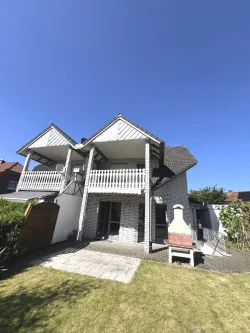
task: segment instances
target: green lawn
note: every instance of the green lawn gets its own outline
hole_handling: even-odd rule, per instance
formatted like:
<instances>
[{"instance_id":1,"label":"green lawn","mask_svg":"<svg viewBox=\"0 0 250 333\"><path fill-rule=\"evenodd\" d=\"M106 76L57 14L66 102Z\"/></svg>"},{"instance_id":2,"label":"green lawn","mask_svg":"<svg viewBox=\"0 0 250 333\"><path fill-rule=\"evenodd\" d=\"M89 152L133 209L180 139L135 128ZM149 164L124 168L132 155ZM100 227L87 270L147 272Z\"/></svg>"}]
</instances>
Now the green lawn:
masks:
<instances>
[{"instance_id":1,"label":"green lawn","mask_svg":"<svg viewBox=\"0 0 250 333\"><path fill-rule=\"evenodd\" d=\"M66 333L79 332L115 332L157 332L192 333L217 332L250 332L250 275L246 274L224 275L200 270L143 261L140 266L133 281L129 284L125 284L39 267L32 267L10 278L0 282L0 332L26 332Z\"/></svg>"}]
</instances>

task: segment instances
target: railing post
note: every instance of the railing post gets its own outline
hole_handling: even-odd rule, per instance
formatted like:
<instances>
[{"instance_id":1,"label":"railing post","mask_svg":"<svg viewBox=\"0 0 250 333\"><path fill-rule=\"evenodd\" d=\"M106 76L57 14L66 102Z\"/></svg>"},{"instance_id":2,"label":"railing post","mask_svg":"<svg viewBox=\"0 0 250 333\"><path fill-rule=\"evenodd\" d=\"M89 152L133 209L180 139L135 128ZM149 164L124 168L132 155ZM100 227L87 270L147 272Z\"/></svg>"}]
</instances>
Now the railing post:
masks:
<instances>
[{"instance_id":1,"label":"railing post","mask_svg":"<svg viewBox=\"0 0 250 333\"><path fill-rule=\"evenodd\" d=\"M88 190L90 178L90 174L92 169L94 157L95 149L95 147L93 146L90 151L88 162L87 164L87 168L85 182L83 194L81 209L79 219L79 226L78 230L77 241L81 241L82 240L83 232L84 221L86 212L88 196Z\"/></svg>"},{"instance_id":2,"label":"railing post","mask_svg":"<svg viewBox=\"0 0 250 333\"><path fill-rule=\"evenodd\" d=\"M34 151L29 151L29 152L26 158L22 171L18 184L16 191L16 192L19 191L19 188L21 184L24 177L25 172L28 170L29 165L33 152Z\"/></svg>"}]
</instances>

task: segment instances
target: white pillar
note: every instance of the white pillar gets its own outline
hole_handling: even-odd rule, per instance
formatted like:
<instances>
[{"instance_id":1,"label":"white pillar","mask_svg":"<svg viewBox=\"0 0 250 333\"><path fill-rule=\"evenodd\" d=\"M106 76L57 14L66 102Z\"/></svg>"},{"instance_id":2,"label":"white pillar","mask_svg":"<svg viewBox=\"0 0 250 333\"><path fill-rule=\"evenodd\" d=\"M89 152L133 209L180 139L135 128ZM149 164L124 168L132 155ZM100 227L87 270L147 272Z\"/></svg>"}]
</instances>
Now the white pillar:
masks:
<instances>
[{"instance_id":1,"label":"white pillar","mask_svg":"<svg viewBox=\"0 0 250 333\"><path fill-rule=\"evenodd\" d=\"M87 163L86 162L87 166L85 181L84 190L83 195L82 202L79 219L79 226L78 230L77 241L81 241L82 240L83 232L84 221L86 212L88 196L88 190L90 175L90 173L92 169L94 157L95 149L95 147L93 146L90 151L89 157Z\"/></svg>"},{"instance_id":2,"label":"white pillar","mask_svg":"<svg viewBox=\"0 0 250 333\"><path fill-rule=\"evenodd\" d=\"M72 147L69 147L67 154L65 165L65 178L63 179L61 188L60 192L62 192L66 186L67 184L69 174L70 176L70 171L69 173L71 166L71 158L73 150Z\"/></svg>"},{"instance_id":3,"label":"white pillar","mask_svg":"<svg viewBox=\"0 0 250 333\"><path fill-rule=\"evenodd\" d=\"M151 232L150 231L150 216L151 212L150 205L151 188L151 184L150 180L151 180L150 174L151 176L150 159L150 145L149 141L146 141L145 146L145 221L144 242L144 251L149 254L150 242L151 241L150 236Z\"/></svg>"},{"instance_id":4,"label":"white pillar","mask_svg":"<svg viewBox=\"0 0 250 333\"><path fill-rule=\"evenodd\" d=\"M19 179L18 186L17 184L16 192L18 192L19 188L19 187L21 184L25 173L28 169L32 155L33 155L33 151L29 151L28 155L26 157L24 165L22 171L21 175Z\"/></svg>"}]
</instances>

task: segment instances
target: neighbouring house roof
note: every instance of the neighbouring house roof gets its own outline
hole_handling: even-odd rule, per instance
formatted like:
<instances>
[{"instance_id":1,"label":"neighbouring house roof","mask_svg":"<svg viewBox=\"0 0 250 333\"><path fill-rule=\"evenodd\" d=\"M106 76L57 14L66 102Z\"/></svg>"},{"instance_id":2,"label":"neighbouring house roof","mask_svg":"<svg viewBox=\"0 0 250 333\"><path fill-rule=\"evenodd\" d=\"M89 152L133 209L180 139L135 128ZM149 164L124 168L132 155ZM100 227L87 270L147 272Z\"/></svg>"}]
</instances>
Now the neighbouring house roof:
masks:
<instances>
[{"instance_id":1,"label":"neighbouring house roof","mask_svg":"<svg viewBox=\"0 0 250 333\"><path fill-rule=\"evenodd\" d=\"M226 197L226 199L224 201L225 203L230 202L236 199L246 202L244 201L250 201L250 191L241 191L237 192L233 191L230 191L225 193Z\"/></svg>"},{"instance_id":2,"label":"neighbouring house roof","mask_svg":"<svg viewBox=\"0 0 250 333\"><path fill-rule=\"evenodd\" d=\"M17 173L21 173L23 168L23 167L20 163L16 162L6 162L2 164L0 164L0 172L8 171L12 171Z\"/></svg>"},{"instance_id":3,"label":"neighbouring house roof","mask_svg":"<svg viewBox=\"0 0 250 333\"><path fill-rule=\"evenodd\" d=\"M156 189L160 187L175 177L186 171L198 163L198 162L195 158L185 146L165 146L164 162L164 166L157 168L153 169L152 178L153 188Z\"/></svg>"}]
</instances>

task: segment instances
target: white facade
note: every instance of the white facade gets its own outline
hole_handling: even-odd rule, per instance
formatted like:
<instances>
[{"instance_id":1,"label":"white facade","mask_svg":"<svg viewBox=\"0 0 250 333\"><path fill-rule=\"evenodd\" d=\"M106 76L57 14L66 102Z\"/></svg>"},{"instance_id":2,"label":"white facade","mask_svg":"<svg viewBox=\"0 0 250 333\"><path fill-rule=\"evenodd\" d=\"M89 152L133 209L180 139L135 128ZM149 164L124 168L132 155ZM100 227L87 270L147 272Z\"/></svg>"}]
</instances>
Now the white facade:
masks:
<instances>
[{"instance_id":1,"label":"white facade","mask_svg":"<svg viewBox=\"0 0 250 333\"><path fill-rule=\"evenodd\" d=\"M67 240L71 233L78 229L78 225L80 209L82 198L81 196L75 195L63 194L58 198L57 203L60 207L59 213L56 224L52 240L52 244L60 242Z\"/></svg>"},{"instance_id":2,"label":"white facade","mask_svg":"<svg viewBox=\"0 0 250 333\"><path fill-rule=\"evenodd\" d=\"M60 206L60 210L52 242L55 243L66 240L73 230L78 230L77 240L80 241L84 238L95 239L100 223L99 215L100 202L104 202L109 209L119 202L119 222L111 220L111 210L105 218L110 227L111 223L117 223L115 232L111 235L108 231L106 236L113 240L132 243L138 242L143 230L144 240L144 249L148 253L151 241L155 241L155 236L156 225L160 224L156 219L156 204L152 197L161 197L165 212L164 221L161 214L161 225L166 226L174 219L173 206L180 203L184 208L184 218L188 224L192 225L192 216L189 206L186 174L186 170L195 164L196 160L185 168L180 169L178 164L177 171L170 170L171 177L162 176L167 179L162 186L155 190L152 181L152 171L165 163L165 153L164 142L152 134L144 130L119 114L115 119L89 139L80 144L76 143L53 124L29 143L19 150L20 154L27 156L23 173L20 179L18 190L49 190L54 190L60 192L57 202ZM68 183L73 180L72 169L75 165L84 169L85 174L81 192L69 193ZM48 166L49 170L33 172L27 172L30 159L40 161ZM57 175L54 167L58 164L64 164L65 168L63 177ZM180 163L183 163L183 156L180 156Z\"/></svg>"}]
</instances>

